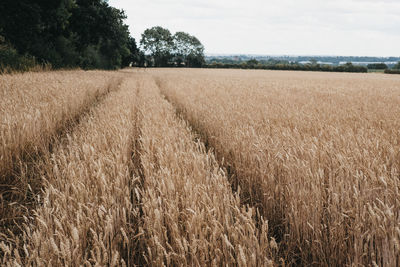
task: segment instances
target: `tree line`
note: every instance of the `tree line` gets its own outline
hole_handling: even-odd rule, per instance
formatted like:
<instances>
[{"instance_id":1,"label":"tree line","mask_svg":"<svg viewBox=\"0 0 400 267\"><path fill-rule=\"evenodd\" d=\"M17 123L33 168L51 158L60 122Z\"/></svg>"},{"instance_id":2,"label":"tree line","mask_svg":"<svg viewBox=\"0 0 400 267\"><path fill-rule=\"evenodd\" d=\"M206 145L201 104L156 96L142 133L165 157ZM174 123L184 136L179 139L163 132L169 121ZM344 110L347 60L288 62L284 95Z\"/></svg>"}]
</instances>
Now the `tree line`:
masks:
<instances>
[{"instance_id":1,"label":"tree line","mask_svg":"<svg viewBox=\"0 0 400 267\"><path fill-rule=\"evenodd\" d=\"M355 72L357 73L368 72L367 67L353 64L349 62L343 65L335 66L331 65L319 64L315 62L313 63L303 64L296 62L290 62L279 60L269 60L266 62L260 62L255 59L252 59L245 62L237 63L231 63L211 62L203 67L210 68L223 68L246 69L253 69L276 70L280 70L303 71L311 71L334 72Z\"/></svg>"},{"instance_id":2,"label":"tree line","mask_svg":"<svg viewBox=\"0 0 400 267\"><path fill-rule=\"evenodd\" d=\"M172 67L240 68L251 69L298 70L353 72L368 72L367 67L360 66L349 63L337 66L318 64L315 60L309 64L302 64L283 59L278 61L270 59L258 61L255 59L239 62L232 60L228 62L218 60L206 63L204 53L204 47L197 37L184 32L177 32L173 34L166 28L156 26L145 30L138 45L136 41L130 34L127 26L124 22L126 15L124 11L110 6L106 0L0 0L0 73L7 69L14 70L29 70L38 66L47 66L54 69L61 68L104 69L117 69L132 65L137 66ZM389 70L385 64L376 63L368 66L369 69L386 69L386 73L397 73L397 70ZM400 69L399 63L394 69Z\"/></svg>"},{"instance_id":3,"label":"tree line","mask_svg":"<svg viewBox=\"0 0 400 267\"><path fill-rule=\"evenodd\" d=\"M384 70L384 73L389 74L400 74L400 60L392 69L388 69L388 68Z\"/></svg>"},{"instance_id":4,"label":"tree line","mask_svg":"<svg viewBox=\"0 0 400 267\"><path fill-rule=\"evenodd\" d=\"M29 60L34 61L38 64L50 64L55 68L81 67L85 69L95 68L114 69L126 65L132 56L137 53L136 41L129 35L128 26L123 22L126 16L123 11L108 5L107 1L97 0L2 0L0 4L0 30L3 59L3 63L13 63L8 61Z\"/></svg>"},{"instance_id":5,"label":"tree line","mask_svg":"<svg viewBox=\"0 0 400 267\"><path fill-rule=\"evenodd\" d=\"M145 31L140 42L144 50L140 50L135 39L130 35L128 27L124 22L126 15L124 11L110 6L106 0L1 0L0 5L0 71L5 69L18 70L27 70L39 65L50 66L55 69L60 68L105 69L115 69L124 67L134 64L138 66L182 66L201 66L204 61L204 47L196 37L183 32L177 32L174 36L168 30L161 27L154 27Z\"/></svg>"}]
</instances>

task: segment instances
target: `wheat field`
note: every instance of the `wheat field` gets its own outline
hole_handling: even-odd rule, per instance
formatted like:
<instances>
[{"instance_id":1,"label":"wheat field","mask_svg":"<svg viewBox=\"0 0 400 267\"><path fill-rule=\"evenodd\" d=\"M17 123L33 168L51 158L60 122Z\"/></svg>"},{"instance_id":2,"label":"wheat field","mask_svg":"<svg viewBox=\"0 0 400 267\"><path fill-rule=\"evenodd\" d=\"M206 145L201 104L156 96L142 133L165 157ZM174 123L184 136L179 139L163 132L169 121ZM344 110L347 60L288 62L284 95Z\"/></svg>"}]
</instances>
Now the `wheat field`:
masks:
<instances>
[{"instance_id":1,"label":"wheat field","mask_svg":"<svg viewBox=\"0 0 400 267\"><path fill-rule=\"evenodd\" d=\"M0 265L6 266L400 266L400 77L379 74L361 74L271 71L180 69L140 69L109 72L99 71L65 71L0 75Z\"/></svg>"}]
</instances>

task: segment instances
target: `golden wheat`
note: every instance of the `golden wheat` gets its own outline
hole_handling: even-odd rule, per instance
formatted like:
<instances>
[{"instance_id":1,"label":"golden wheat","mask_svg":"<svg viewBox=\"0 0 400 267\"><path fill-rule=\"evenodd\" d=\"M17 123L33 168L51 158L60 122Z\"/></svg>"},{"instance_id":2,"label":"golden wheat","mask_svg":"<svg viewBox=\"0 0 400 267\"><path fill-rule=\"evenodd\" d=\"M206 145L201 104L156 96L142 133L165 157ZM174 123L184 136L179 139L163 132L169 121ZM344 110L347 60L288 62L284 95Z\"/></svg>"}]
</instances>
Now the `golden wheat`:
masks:
<instances>
[{"instance_id":1,"label":"golden wheat","mask_svg":"<svg viewBox=\"0 0 400 267\"><path fill-rule=\"evenodd\" d=\"M64 123L78 115L95 98L104 93L113 85L111 80L115 75L98 72L83 73L76 71L70 71L66 72L53 72L4 75L0 75L0 117L1 129L0 133L1 147L1 154L0 169L2 176L12 171L9 166L13 166L13 162L21 158L22 154L27 152L30 153L44 146L48 145L48 139L58 130L62 128Z\"/></svg>"},{"instance_id":2,"label":"golden wheat","mask_svg":"<svg viewBox=\"0 0 400 267\"><path fill-rule=\"evenodd\" d=\"M83 122L76 126L70 134L54 143L54 152L46 158L42 158L44 173L45 187L40 205L35 212L34 221L25 225L23 235L23 248L25 252L23 259L17 255L17 249L6 252L2 263L12 265L16 263L22 265L50 266L106 265L110 266L131 265L133 260L134 234L137 212L134 202L131 198L131 189L135 189L136 179L131 175L132 167L131 159L133 146L134 120L136 94L134 88L136 83L133 79L125 80L120 91L110 93L106 100L91 111L83 118ZM7 246L3 243L3 249Z\"/></svg>"},{"instance_id":3,"label":"golden wheat","mask_svg":"<svg viewBox=\"0 0 400 267\"><path fill-rule=\"evenodd\" d=\"M256 227L253 220L254 210L241 207L239 199L233 195L225 175L218 166L212 154L206 152L204 146L199 141L193 142L195 138L186 124L176 116L173 107L161 97L154 81L148 78L144 83L141 101L142 106L141 137L141 156L144 184L142 199L143 219L146 246L147 250L146 259L148 264L158 266L166 265L181 266L231 265L246 266L261 266L274 265L270 258L271 252L267 235L267 224L260 220L260 231Z\"/></svg>"},{"instance_id":4,"label":"golden wheat","mask_svg":"<svg viewBox=\"0 0 400 267\"><path fill-rule=\"evenodd\" d=\"M400 165L400 81L398 77L390 77L385 75L304 73L260 71L183 71L153 70L153 74L164 93L190 123L207 141L225 161L225 166L235 174L231 182L241 187L243 201L259 208L270 223L271 231L284 249L281 253L291 264L336 266L351 265L364 265L397 266L400 261L399 239L400 211L399 177Z\"/></svg>"},{"instance_id":5,"label":"golden wheat","mask_svg":"<svg viewBox=\"0 0 400 267\"><path fill-rule=\"evenodd\" d=\"M41 183L40 174L36 174L35 167L35 162L42 154L50 151L53 140L61 133L66 131L69 126L99 98L117 87L120 79L118 74L109 72L60 71L58 72L30 73L0 76L0 192L0 240L4 238L2 234L5 227L11 227L23 218L21 217L27 214L34 200L33 195L40 190Z\"/></svg>"},{"instance_id":6,"label":"golden wheat","mask_svg":"<svg viewBox=\"0 0 400 267\"><path fill-rule=\"evenodd\" d=\"M129 72L118 92L112 92L96 106L88 109L89 113L80 117L79 122L63 134L51 140L51 150L40 154L34 163L37 178L43 180L43 193L38 195L38 200L32 216L25 219L21 226L21 236L11 233L7 239L0 243L1 263L8 266L21 265L130 265L137 264L158 265L175 265L233 264L243 266L274 265L271 259L277 251L276 243L267 237L268 226L261 216L257 216L259 227L256 227L254 209L242 206L238 197L233 195L225 175L219 167L211 152L206 152L200 140L196 140L185 123L176 117L173 107L162 99L154 81L145 74L134 76ZM135 174L141 177L140 182Z\"/></svg>"},{"instance_id":7,"label":"golden wheat","mask_svg":"<svg viewBox=\"0 0 400 267\"><path fill-rule=\"evenodd\" d=\"M0 191L0 264L6 266L128 266L139 265L162 266L254 266L277 265L356 266L397 266L400 262L400 79L395 76L367 74L339 74L267 71L150 69L145 71L95 72L77 71L33 73L0 76L0 172L1 176Z\"/></svg>"}]
</instances>

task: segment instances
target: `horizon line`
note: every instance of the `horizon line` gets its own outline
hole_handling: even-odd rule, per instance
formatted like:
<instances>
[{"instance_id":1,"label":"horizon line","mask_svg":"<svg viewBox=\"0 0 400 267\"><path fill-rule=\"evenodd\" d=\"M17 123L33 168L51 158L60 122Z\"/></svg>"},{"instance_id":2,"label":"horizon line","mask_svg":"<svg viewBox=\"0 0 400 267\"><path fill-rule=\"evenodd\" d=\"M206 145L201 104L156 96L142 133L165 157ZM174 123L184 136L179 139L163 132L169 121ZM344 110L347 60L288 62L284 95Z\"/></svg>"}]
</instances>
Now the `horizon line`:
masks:
<instances>
[{"instance_id":1,"label":"horizon line","mask_svg":"<svg viewBox=\"0 0 400 267\"><path fill-rule=\"evenodd\" d=\"M205 53L205 56L253 56L274 57L359 57L380 58L396 58L400 59L400 56L368 56L348 55L343 55L313 54L268 54L248 53L207 53L209 52Z\"/></svg>"}]
</instances>

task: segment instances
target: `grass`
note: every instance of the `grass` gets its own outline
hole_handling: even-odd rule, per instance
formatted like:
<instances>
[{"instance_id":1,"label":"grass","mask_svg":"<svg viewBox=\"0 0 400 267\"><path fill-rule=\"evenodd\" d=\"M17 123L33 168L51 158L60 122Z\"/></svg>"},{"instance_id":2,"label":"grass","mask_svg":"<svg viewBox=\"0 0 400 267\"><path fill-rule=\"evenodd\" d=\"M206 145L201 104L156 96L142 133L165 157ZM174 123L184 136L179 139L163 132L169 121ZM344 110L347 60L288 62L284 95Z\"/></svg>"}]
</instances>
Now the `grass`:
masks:
<instances>
[{"instance_id":1,"label":"grass","mask_svg":"<svg viewBox=\"0 0 400 267\"><path fill-rule=\"evenodd\" d=\"M202 266L206 265L251 266L397 266L400 262L400 194L400 131L400 83L398 76L360 74L263 71L173 69L153 69L145 71L96 72L70 71L0 75L0 171L1 175L0 198L0 264L6 266L50 265L85 266Z\"/></svg>"}]
</instances>

